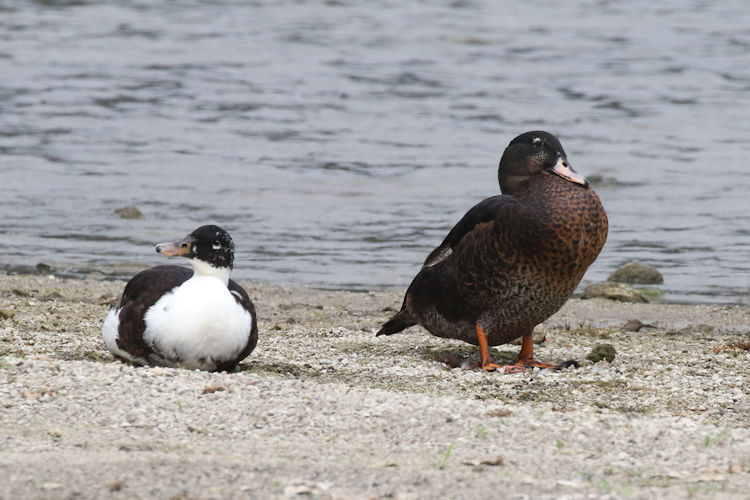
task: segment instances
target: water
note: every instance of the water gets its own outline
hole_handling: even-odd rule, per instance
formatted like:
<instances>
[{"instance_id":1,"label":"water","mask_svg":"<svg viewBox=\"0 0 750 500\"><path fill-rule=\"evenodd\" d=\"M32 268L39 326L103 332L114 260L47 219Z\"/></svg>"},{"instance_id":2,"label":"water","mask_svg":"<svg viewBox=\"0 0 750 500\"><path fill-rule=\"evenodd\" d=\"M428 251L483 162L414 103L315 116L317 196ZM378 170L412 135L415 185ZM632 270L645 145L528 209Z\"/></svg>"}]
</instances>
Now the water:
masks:
<instances>
[{"instance_id":1,"label":"water","mask_svg":"<svg viewBox=\"0 0 750 500\"><path fill-rule=\"evenodd\" d=\"M608 244L583 280L596 282L627 261L635 258L653 264L665 274L665 301L747 303L750 295L750 174L747 164L750 159L750 4L743 0L716 2L585 1L567 2L454 1L432 2L368 1L19 1L0 1L0 269L27 271L44 261L62 275L129 277L135 270L165 261L152 251L154 243L176 238L205 223L218 223L231 232L238 249L235 276L239 279L359 290L406 286L427 254L472 204L497 192L496 166L503 149L517 133L540 128L558 134L578 172L604 179L595 184L611 219ZM116 208L133 204L145 214L142 220L125 220L112 215Z\"/></svg>"}]
</instances>

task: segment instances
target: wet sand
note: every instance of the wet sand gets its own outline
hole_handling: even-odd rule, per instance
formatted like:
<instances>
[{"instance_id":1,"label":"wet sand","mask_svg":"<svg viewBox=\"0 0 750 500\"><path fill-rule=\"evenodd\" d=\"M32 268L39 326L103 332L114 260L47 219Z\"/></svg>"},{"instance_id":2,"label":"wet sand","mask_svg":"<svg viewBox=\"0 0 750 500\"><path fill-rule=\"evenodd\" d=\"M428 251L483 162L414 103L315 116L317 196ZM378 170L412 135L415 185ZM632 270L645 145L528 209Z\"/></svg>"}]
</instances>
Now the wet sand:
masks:
<instances>
[{"instance_id":1,"label":"wet sand","mask_svg":"<svg viewBox=\"0 0 750 500\"><path fill-rule=\"evenodd\" d=\"M475 498L487 494L508 498L747 498L750 484L750 311L746 306L626 304L596 299L571 301L539 329L547 339L535 349L538 358L547 361L579 360L582 367L556 372L535 370L513 375L450 367L440 360L450 358L466 365L479 359L476 347L433 337L418 327L388 338L375 338L373 331L399 307L403 291L357 293L245 284L258 309L260 334L258 346L237 373L206 373L176 369L131 367L115 361L101 343L100 327L108 308L125 286L120 282L61 280L49 276L0 276L0 477L0 498L292 498L301 494L316 498ZM594 347L607 342L617 350L613 363L585 360ZM493 350L497 358L512 359L519 347L506 345ZM647 325L636 332L624 330L624 324L634 318Z\"/></svg>"}]
</instances>

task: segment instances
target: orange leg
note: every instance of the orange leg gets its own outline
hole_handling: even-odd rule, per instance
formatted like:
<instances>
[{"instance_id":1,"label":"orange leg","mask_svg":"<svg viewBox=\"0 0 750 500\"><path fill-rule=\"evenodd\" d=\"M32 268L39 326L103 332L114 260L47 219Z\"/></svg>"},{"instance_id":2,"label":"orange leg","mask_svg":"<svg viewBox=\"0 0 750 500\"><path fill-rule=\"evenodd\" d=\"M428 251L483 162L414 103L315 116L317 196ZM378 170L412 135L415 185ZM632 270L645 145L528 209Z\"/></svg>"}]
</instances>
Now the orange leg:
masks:
<instances>
[{"instance_id":1,"label":"orange leg","mask_svg":"<svg viewBox=\"0 0 750 500\"><path fill-rule=\"evenodd\" d=\"M530 331L529 333L523 336L521 350L513 363L515 366L547 368L556 369L560 368L560 364L540 362L533 359L533 350L532 335Z\"/></svg>"},{"instance_id":2,"label":"orange leg","mask_svg":"<svg viewBox=\"0 0 750 500\"><path fill-rule=\"evenodd\" d=\"M500 365L490 357L487 337L481 325L477 321L475 328L482 358L481 364L482 370L489 371L499 370L505 373L517 373L525 371L525 366L516 364L512 365Z\"/></svg>"}]
</instances>

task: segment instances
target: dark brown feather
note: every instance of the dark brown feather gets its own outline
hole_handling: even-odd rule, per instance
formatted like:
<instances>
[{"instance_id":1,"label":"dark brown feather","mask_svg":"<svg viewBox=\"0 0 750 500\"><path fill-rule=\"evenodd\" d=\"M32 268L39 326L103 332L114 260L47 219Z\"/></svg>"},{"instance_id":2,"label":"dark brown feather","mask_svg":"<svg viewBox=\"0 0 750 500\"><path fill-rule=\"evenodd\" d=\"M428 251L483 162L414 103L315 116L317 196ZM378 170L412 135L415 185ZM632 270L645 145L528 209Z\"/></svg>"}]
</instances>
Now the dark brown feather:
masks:
<instances>
[{"instance_id":1,"label":"dark brown feather","mask_svg":"<svg viewBox=\"0 0 750 500\"><path fill-rule=\"evenodd\" d=\"M537 325L559 310L571 295L591 263L596 259L606 240L608 226L606 214L594 190L547 173L539 173L523 183L511 196L496 197L502 202L480 203L482 215L469 213L449 234L445 241L430 255L438 256L450 248L450 253L441 259L429 259L408 288L402 310L393 318L408 317L437 336L460 339L473 344L477 343L475 325L478 321L487 333L490 346L502 344L529 333ZM403 321L391 326L411 326Z\"/></svg>"},{"instance_id":2,"label":"dark brown feather","mask_svg":"<svg viewBox=\"0 0 750 500\"><path fill-rule=\"evenodd\" d=\"M173 265L159 265L136 274L127 284L120 301L115 307L120 308L117 344L120 349L147 362L153 362L158 355L143 341L143 333L146 327L144 317L149 308L155 304L162 296L189 279L193 274L193 270L184 267Z\"/></svg>"}]
</instances>

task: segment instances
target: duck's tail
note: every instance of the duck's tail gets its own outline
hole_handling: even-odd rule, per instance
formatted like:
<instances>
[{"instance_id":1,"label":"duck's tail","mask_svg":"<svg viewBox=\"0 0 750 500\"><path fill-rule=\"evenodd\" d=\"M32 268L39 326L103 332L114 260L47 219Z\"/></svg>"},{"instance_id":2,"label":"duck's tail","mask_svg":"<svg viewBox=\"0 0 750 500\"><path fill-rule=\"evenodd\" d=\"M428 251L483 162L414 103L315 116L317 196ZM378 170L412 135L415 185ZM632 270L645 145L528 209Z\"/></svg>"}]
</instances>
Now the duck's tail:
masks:
<instances>
[{"instance_id":1,"label":"duck's tail","mask_svg":"<svg viewBox=\"0 0 750 500\"><path fill-rule=\"evenodd\" d=\"M407 309L404 308L396 314L388 321L386 322L376 334L376 336L385 335L391 335L400 332L406 328L407 328L418 323L410 314Z\"/></svg>"}]
</instances>

